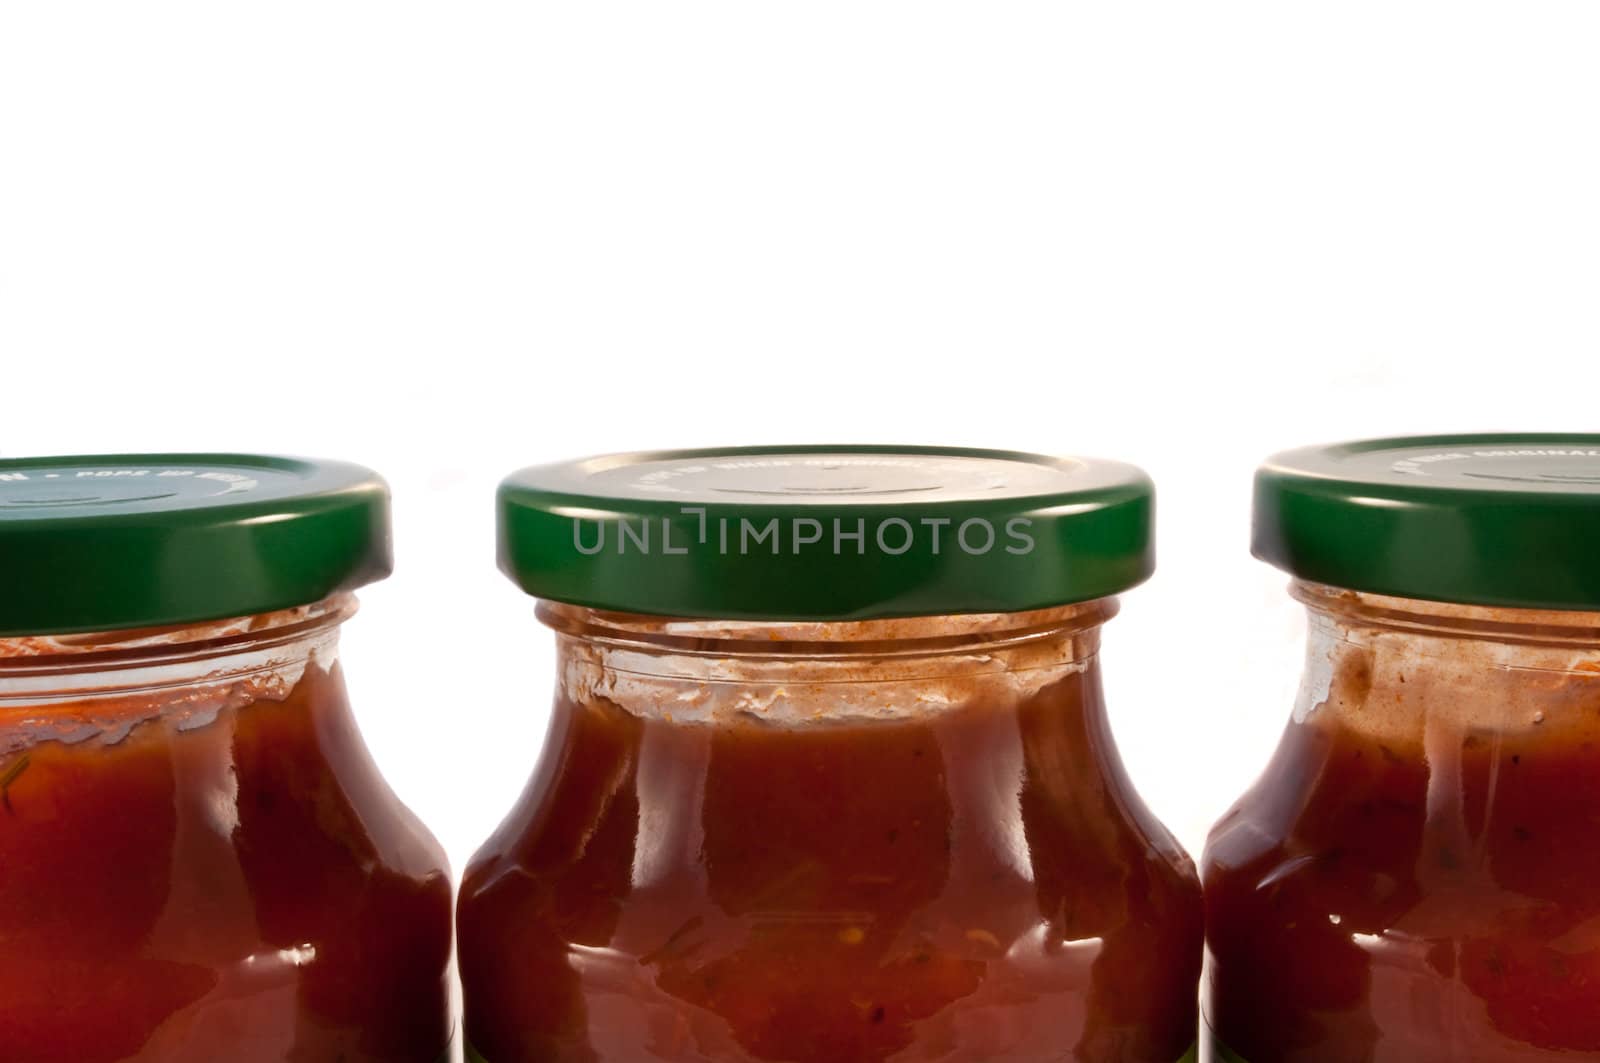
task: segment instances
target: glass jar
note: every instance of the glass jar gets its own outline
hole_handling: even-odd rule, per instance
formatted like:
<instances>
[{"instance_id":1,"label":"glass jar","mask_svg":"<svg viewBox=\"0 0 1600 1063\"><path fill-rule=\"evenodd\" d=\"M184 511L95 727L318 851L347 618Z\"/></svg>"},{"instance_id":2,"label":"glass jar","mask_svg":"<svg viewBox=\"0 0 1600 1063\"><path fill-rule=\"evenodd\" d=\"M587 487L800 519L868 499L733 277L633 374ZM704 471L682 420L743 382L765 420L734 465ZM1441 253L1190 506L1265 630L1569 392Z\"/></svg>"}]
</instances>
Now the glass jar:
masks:
<instances>
[{"instance_id":1,"label":"glass jar","mask_svg":"<svg viewBox=\"0 0 1600 1063\"><path fill-rule=\"evenodd\" d=\"M629 456L519 473L502 492L502 558L558 636L557 692L545 754L521 800L468 867L457 911L470 1058L498 1063L564 1060L860 1061L1179 1060L1193 1045L1202 930L1198 879L1185 853L1141 803L1121 765L1107 724L1096 651L1116 593L1149 572L1149 483L1127 466L970 451L792 449ZM747 529L774 536L749 549Z\"/></svg>"},{"instance_id":2,"label":"glass jar","mask_svg":"<svg viewBox=\"0 0 1600 1063\"><path fill-rule=\"evenodd\" d=\"M1310 609L1306 673L1291 721L1266 772L1212 832L1204 860L1208 938L1205 1012L1216 1039L1212 1059L1264 1061L1511 1061L1600 1060L1600 782L1600 578L1592 549L1600 530L1600 437L1465 436L1355 444L1280 455L1257 478L1256 552L1297 575L1293 594Z\"/></svg>"},{"instance_id":3,"label":"glass jar","mask_svg":"<svg viewBox=\"0 0 1600 1063\"><path fill-rule=\"evenodd\" d=\"M239 456L124 456L0 461L0 548L11 582L0 602L0 938L11 961L0 966L0 1058L31 1063L322 1063L437 1063L451 1041L450 880L441 848L387 788L361 741L345 693L337 653L338 626L356 610L351 590L388 572L387 491L374 474L351 466Z\"/></svg>"}]
</instances>

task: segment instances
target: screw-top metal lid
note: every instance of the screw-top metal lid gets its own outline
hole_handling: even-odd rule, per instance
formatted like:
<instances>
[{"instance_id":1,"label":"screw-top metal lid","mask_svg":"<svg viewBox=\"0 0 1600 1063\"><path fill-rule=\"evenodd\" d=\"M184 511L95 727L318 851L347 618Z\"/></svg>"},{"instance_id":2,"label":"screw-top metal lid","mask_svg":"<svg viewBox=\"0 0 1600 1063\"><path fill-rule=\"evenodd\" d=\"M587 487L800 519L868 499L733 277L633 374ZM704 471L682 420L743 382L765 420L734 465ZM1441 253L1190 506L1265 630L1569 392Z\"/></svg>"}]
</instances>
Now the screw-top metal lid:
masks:
<instances>
[{"instance_id":1,"label":"screw-top metal lid","mask_svg":"<svg viewBox=\"0 0 1600 1063\"><path fill-rule=\"evenodd\" d=\"M1118 462L984 450L920 447L810 446L717 449L612 455L521 470L503 482L498 498L500 567L526 592L542 598L614 610L689 617L816 620L1023 610L1098 598L1125 590L1147 578L1153 567L1151 482L1139 469Z\"/></svg>"},{"instance_id":2,"label":"screw-top metal lid","mask_svg":"<svg viewBox=\"0 0 1600 1063\"><path fill-rule=\"evenodd\" d=\"M391 569L387 486L373 471L343 463L233 454L181 455L165 454L0 459L0 635L64 633L162 625L246 615L300 605L383 578Z\"/></svg>"},{"instance_id":3,"label":"screw-top metal lid","mask_svg":"<svg viewBox=\"0 0 1600 1063\"><path fill-rule=\"evenodd\" d=\"M1275 456L1258 471L1255 485L1254 554L1302 578L1362 591L1431 600L1516 607L1591 610L1600 608L1600 435L1529 433L1431 436L1374 440L1294 450Z\"/></svg>"}]
</instances>

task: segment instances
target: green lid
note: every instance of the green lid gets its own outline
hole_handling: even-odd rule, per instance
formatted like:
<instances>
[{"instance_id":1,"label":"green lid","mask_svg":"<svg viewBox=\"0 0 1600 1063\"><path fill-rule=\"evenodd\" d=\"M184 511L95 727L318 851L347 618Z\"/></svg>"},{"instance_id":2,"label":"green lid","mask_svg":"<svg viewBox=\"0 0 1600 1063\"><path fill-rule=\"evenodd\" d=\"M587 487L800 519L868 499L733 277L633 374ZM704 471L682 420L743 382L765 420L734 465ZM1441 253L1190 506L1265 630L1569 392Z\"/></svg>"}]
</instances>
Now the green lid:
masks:
<instances>
[{"instance_id":1,"label":"green lid","mask_svg":"<svg viewBox=\"0 0 1600 1063\"><path fill-rule=\"evenodd\" d=\"M1420 599L1515 607L1592 610L1600 607L1600 435L1531 433L1440 436L1385 439L1301 449L1277 455L1255 477L1254 554L1302 578L1356 590Z\"/></svg>"},{"instance_id":2,"label":"green lid","mask_svg":"<svg viewBox=\"0 0 1600 1063\"><path fill-rule=\"evenodd\" d=\"M999 451L921 447L810 446L715 449L615 455L526 469L506 479L499 492L499 564L526 592L542 598L620 611L709 618L815 620L1023 610L1098 598L1125 590L1144 580L1153 569L1151 482L1139 469L1113 462Z\"/></svg>"},{"instance_id":3,"label":"green lid","mask_svg":"<svg viewBox=\"0 0 1600 1063\"><path fill-rule=\"evenodd\" d=\"M262 456L169 454L60 457L0 461L0 636L100 631L240 616L300 605L383 578L391 569L387 487L375 473L353 465Z\"/></svg>"}]
</instances>

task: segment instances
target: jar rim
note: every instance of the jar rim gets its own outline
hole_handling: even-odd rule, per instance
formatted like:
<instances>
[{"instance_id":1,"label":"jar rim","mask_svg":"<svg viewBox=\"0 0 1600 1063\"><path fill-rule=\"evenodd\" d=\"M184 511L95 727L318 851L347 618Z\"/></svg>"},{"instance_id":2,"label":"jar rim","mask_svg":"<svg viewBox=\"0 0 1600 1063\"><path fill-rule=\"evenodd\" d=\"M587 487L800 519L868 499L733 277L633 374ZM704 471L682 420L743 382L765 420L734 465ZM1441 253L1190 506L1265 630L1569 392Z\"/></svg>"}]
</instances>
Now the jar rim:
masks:
<instances>
[{"instance_id":1,"label":"jar rim","mask_svg":"<svg viewBox=\"0 0 1600 1063\"><path fill-rule=\"evenodd\" d=\"M345 591L303 606L195 623L126 628L90 633L0 636L0 676L16 674L74 673L132 667L144 667L179 661L198 661L232 655L247 650L263 650L305 638L343 623L359 610L357 596Z\"/></svg>"},{"instance_id":2,"label":"jar rim","mask_svg":"<svg viewBox=\"0 0 1600 1063\"><path fill-rule=\"evenodd\" d=\"M1290 596L1313 610L1335 616L1345 623L1434 636L1557 646L1600 646L1600 611L1482 605L1382 594L1297 578L1290 583Z\"/></svg>"},{"instance_id":3,"label":"jar rim","mask_svg":"<svg viewBox=\"0 0 1600 1063\"><path fill-rule=\"evenodd\" d=\"M662 616L598 609L543 599L536 610L542 623L563 635L706 656L782 657L786 656L869 657L971 652L975 646L1009 644L1040 637L1054 637L1098 627L1118 614L1120 601L1113 596L1035 610L998 613L958 613L843 621L749 620Z\"/></svg>"}]
</instances>

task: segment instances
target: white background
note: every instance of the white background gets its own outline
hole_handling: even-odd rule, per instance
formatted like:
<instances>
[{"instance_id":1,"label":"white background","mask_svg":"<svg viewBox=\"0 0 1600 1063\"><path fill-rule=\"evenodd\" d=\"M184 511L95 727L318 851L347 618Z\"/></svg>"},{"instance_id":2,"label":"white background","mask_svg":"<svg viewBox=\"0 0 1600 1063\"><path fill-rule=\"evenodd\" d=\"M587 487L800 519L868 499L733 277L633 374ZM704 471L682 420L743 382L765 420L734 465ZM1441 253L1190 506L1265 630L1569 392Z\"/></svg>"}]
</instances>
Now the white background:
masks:
<instances>
[{"instance_id":1,"label":"white background","mask_svg":"<svg viewBox=\"0 0 1600 1063\"><path fill-rule=\"evenodd\" d=\"M767 3L207 3L7 4L0 8L0 453L242 449L343 457L378 467L395 488L398 574L368 592L345 643L358 714L395 788L447 842L457 869L518 793L540 746L551 683L551 641L492 563L491 490L515 466L592 452L682 445L810 441L949 443L1116 456L1145 465L1160 486L1160 570L1106 633L1111 709L1128 764L1145 797L1191 848L1266 759L1288 710L1300 662L1300 621L1278 574L1247 556L1249 477L1262 456L1298 443L1439 429L1600 429L1600 5L1569 3Z\"/></svg>"}]
</instances>

